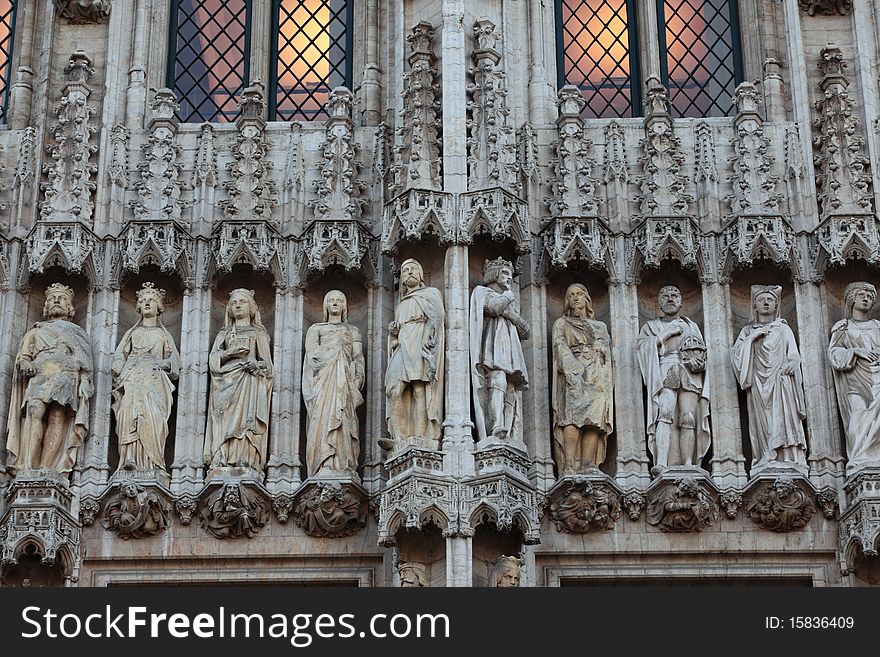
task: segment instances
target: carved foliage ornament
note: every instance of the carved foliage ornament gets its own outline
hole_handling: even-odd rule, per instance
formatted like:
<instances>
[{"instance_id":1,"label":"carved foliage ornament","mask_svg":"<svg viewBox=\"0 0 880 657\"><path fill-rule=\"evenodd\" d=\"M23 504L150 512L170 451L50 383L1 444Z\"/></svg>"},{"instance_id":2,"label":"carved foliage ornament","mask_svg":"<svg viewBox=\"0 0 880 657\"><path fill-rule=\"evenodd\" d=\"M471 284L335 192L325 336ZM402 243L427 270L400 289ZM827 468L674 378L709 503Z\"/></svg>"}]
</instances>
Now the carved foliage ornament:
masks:
<instances>
[{"instance_id":1,"label":"carved foliage ornament","mask_svg":"<svg viewBox=\"0 0 880 657\"><path fill-rule=\"evenodd\" d=\"M182 207L180 177L180 149L176 142L177 122L175 115L178 107L173 94L169 89L162 89L157 92L152 105L154 116L150 123L150 131L147 141L142 148L143 160L137 167L141 174L142 179L135 185L139 198L132 201L131 205L138 220L180 220Z\"/></svg>"},{"instance_id":2,"label":"carved foliage ornament","mask_svg":"<svg viewBox=\"0 0 880 657\"><path fill-rule=\"evenodd\" d=\"M555 145L556 157L551 161L555 176L549 181L549 185L554 192L554 196L545 200L549 205L553 216L577 217L596 216L597 210L596 187L598 182L591 173L597 162L593 156L593 142L585 136L583 119L579 113L584 104L577 86L567 85L559 91L557 104L560 108L560 116L557 121L558 131L558 140Z\"/></svg>"}]
</instances>

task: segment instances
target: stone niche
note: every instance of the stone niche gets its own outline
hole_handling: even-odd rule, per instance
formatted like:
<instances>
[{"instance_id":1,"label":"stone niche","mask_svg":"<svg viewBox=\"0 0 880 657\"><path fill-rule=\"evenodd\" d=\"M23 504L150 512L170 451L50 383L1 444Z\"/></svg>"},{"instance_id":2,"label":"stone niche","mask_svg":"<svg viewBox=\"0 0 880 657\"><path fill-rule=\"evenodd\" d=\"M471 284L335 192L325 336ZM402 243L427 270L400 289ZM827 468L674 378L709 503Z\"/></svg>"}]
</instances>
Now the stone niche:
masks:
<instances>
[{"instance_id":1,"label":"stone niche","mask_svg":"<svg viewBox=\"0 0 880 657\"><path fill-rule=\"evenodd\" d=\"M760 260L753 266L745 270L733 272L729 286L730 295L732 334L732 345L740 332L750 321L752 304L751 289L752 285L777 285L782 287L782 300L780 306L780 317L785 320L795 336L799 351L803 358L803 351L798 328L794 284L790 271ZM751 466L753 458L749 424L747 394L738 384L737 389L741 434L741 445L747 472L751 474ZM729 354L726 359L730 361Z\"/></svg>"},{"instance_id":2,"label":"stone niche","mask_svg":"<svg viewBox=\"0 0 880 657\"><path fill-rule=\"evenodd\" d=\"M89 281L85 274L71 274L58 267L47 268L43 273L31 276L28 283L27 321L20 335L15 336L15 349L18 350L18 343L26 331L32 327L36 322L44 320L43 313L46 288L55 283L61 283L73 289L74 293L74 306L75 314L71 321L89 332L89 325L88 319L93 307L90 302Z\"/></svg>"},{"instance_id":3,"label":"stone niche","mask_svg":"<svg viewBox=\"0 0 880 657\"><path fill-rule=\"evenodd\" d=\"M638 288L638 323L640 331L646 322L661 316L657 301L659 290L668 285L675 285L680 289L682 296L681 316L687 317L697 324L705 340L705 330L703 316L703 302L701 285L695 272L681 268L675 261L664 261L660 268L643 270ZM714 446L711 444L700 465L704 470L709 471ZM647 390L642 382L642 413L646 415L647 401ZM650 451L646 451L650 462L649 467L654 466ZM710 401L710 424L711 422L711 399ZM711 349L712 345L707 344L707 348ZM621 398L618 391L617 399ZM636 349L635 343L631 348Z\"/></svg>"},{"instance_id":4,"label":"stone niche","mask_svg":"<svg viewBox=\"0 0 880 657\"><path fill-rule=\"evenodd\" d=\"M395 537L395 566L397 586L421 586L433 588L446 587L446 564L445 541L438 526L430 525L419 531L399 530ZM408 574L405 564L412 564Z\"/></svg>"},{"instance_id":5,"label":"stone niche","mask_svg":"<svg viewBox=\"0 0 880 657\"><path fill-rule=\"evenodd\" d=\"M594 314L593 319L604 323L609 331L613 345L617 337L611 334L609 297L607 280L601 273L589 269L580 262L573 262L564 270L552 271L546 293L546 331L548 386L547 391L528 389L525 394L537 394L546 396L545 402L549 410L550 425L550 452L553 453L552 437L553 421L552 403L553 387L553 354L552 333L554 322L562 316L564 311L565 295L568 286L577 283L585 285L591 297ZM616 474L617 442L613 431L607 438L605 459L599 470L612 477ZM615 402L615 416L619 412ZM620 394L615 394L615 401L620 398ZM559 477L558 464L555 475Z\"/></svg>"},{"instance_id":6,"label":"stone niche","mask_svg":"<svg viewBox=\"0 0 880 657\"><path fill-rule=\"evenodd\" d=\"M473 587L489 587L493 564L502 556L513 556L520 557L523 549L523 534L515 528L507 532L500 532L493 523L482 524L476 529L473 539ZM521 579L520 586L525 586Z\"/></svg>"},{"instance_id":7,"label":"stone niche","mask_svg":"<svg viewBox=\"0 0 880 657\"><path fill-rule=\"evenodd\" d=\"M151 267L142 267L139 272L126 278L121 287L120 293L117 336L114 345L114 349L118 346L126 332L141 319L137 309L137 294L142 288L143 283L150 282L158 289L165 291L164 311L158 318L172 337L179 352L181 345L183 286L177 275L165 273ZM178 408L178 398L179 380L171 380L175 388L173 395L174 401L168 421L169 432L164 451L166 469L170 474L170 465L173 461L176 437L176 420ZM119 463L119 447L116 426L117 418L112 413L111 436L108 453L108 462L111 474L117 470Z\"/></svg>"},{"instance_id":8,"label":"stone niche","mask_svg":"<svg viewBox=\"0 0 880 657\"><path fill-rule=\"evenodd\" d=\"M374 438L367 433L367 399L370 392L370 368L374 365L370 360L370 351L368 325L370 312L366 285L360 277L332 265L322 273L311 278L307 283L304 293L303 325L302 329L303 341L310 327L323 321L323 301L327 292L334 289L342 292L346 297L348 316L348 322L359 329L364 354L366 379L361 392L365 400L357 409L359 432L359 445L358 473L361 477L367 441ZM294 388L297 392L297 401L301 406L300 442L299 447L303 481L314 473L308 472L306 449L306 438L308 426L307 410L302 395L301 381L294 381ZM386 327L379 327L383 335L387 334Z\"/></svg>"}]
</instances>

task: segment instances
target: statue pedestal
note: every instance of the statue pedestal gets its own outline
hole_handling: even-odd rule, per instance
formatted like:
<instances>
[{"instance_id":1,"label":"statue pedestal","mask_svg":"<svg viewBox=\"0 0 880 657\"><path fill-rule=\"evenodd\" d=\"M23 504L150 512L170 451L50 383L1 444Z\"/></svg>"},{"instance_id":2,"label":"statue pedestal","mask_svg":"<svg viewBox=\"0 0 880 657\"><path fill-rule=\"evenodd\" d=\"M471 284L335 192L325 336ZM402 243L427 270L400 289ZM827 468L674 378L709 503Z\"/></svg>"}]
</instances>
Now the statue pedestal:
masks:
<instances>
[{"instance_id":1,"label":"statue pedestal","mask_svg":"<svg viewBox=\"0 0 880 657\"><path fill-rule=\"evenodd\" d=\"M612 479L600 471L564 476L548 491L549 518L556 526L557 531L572 533L586 533L591 531L611 529L622 514L620 501L623 491Z\"/></svg>"},{"instance_id":2,"label":"statue pedestal","mask_svg":"<svg viewBox=\"0 0 880 657\"><path fill-rule=\"evenodd\" d=\"M240 481L251 481L262 484L263 478L263 473L250 467L230 466L223 466L209 469L204 480L210 482L215 480L222 481L227 481L231 480Z\"/></svg>"},{"instance_id":3,"label":"statue pedestal","mask_svg":"<svg viewBox=\"0 0 880 657\"><path fill-rule=\"evenodd\" d=\"M838 522L839 540L839 548L838 557L841 570L844 575L853 574L860 580L873 584L880 584L880 466L864 466L857 469L847 478L844 488L846 504Z\"/></svg>"},{"instance_id":4,"label":"statue pedestal","mask_svg":"<svg viewBox=\"0 0 880 657\"><path fill-rule=\"evenodd\" d=\"M73 497L66 475L46 470L20 470L7 489L5 511L0 522L0 534L3 538L0 548L0 563L5 571L8 567L16 565L23 553L38 554L44 564L52 566L60 560L66 578L76 578L82 561L81 548L81 525L71 512Z\"/></svg>"},{"instance_id":5,"label":"statue pedestal","mask_svg":"<svg viewBox=\"0 0 880 657\"><path fill-rule=\"evenodd\" d=\"M771 463L752 475L750 482L743 491L744 505L748 516L756 523L768 530L778 532L786 532L801 529L807 525L813 517L817 509L815 504L816 490L808 478L806 466L799 467L792 463Z\"/></svg>"},{"instance_id":6,"label":"statue pedestal","mask_svg":"<svg viewBox=\"0 0 880 657\"><path fill-rule=\"evenodd\" d=\"M133 482L145 484L157 484L166 490L170 489L171 477L169 473L163 470L156 469L148 470L135 470L119 469L109 478L108 485L110 486L127 482Z\"/></svg>"},{"instance_id":7,"label":"statue pedestal","mask_svg":"<svg viewBox=\"0 0 880 657\"><path fill-rule=\"evenodd\" d=\"M673 466L664 469L648 488L645 494L647 502L647 523L667 532L686 532L699 531L716 523L719 516L719 510L717 502L718 491L707 472L696 466Z\"/></svg>"},{"instance_id":8,"label":"statue pedestal","mask_svg":"<svg viewBox=\"0 0 880 657\"><path fill-rule=\"evenodd\" d=\"M424 448L411 445L406 447L385 462L385 468L389 475L388 485L392 484L411 473L416 472L424 474L443 474L443 453L437 450Z\"/></svg>"},{"instance_id":9,"label":"statue pedestal","mask_svg":"<svg viewBox=\"0 0 880 657\"><path fill-rule=\"evenodd\" d=\"M347 475L326 475L308 478L294 494L294 517L296 524L310 536L322 538L333 538L350 536L365 527L369 508L369 497L356 474Z\"/></svg>"}]
</instances>

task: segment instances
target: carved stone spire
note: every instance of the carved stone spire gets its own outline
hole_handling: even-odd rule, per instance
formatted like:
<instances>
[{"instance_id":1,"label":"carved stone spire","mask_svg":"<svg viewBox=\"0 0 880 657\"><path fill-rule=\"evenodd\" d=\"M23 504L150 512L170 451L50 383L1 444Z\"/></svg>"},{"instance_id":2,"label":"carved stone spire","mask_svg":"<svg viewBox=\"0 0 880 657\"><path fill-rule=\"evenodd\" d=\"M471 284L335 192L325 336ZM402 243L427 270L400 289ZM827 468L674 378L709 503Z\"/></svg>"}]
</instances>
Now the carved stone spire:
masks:
<instances>
[{"instance_id":1,"label":"carved stone spire","mask_svg":"<svg viewBox=\"0 0 880 657\"><path fill-rule=\"evenodd\" d=\"M309 201L309 206L314 209L315 219L325 221L350 221L359 219L365 200L358 198L359 193L365 188L365 182L355 179L361 164L356 160L356 146L354 142L354 126L351 116L353 96L351 91L343 87L337 87L331 92L328 102L329 117L325 125L325 138L322 149L323 161L320 166L321 178L316 184L318 199Z\"/></svg>"},{"instance_id":2,"label":"carved stone spire","mask_svg":"<svg viewBox=\"0 0 880 657\"><path fill-rule=\"evenodd\" d=\"M498 37L494 23L482 17L473 26L475 45L472 55L475 65L468 70L474 81L466 86L469 97L467 107L469 112L468 127L468 163L469 167L468 188L472 190L501 187L515 193L519 191L516 167L516 151L515 132L510 123L510 111L507 106L507 89L506 74L496 68L502 56L494 47Z\"/></svg>"},{"instance_id":3,"label":"carved stone spire","mask_svg":"<svg viewBox=\"0 0 880 657\"><path fill-rule=\"evenodd\" d=\"M176 142L178 123L176 116L179 107L171 90L164 88L157 91L151 106L153 110L153 116L150 122L148 139L142 148L144 159L137 167L141 174L141 180L135 186L139 197L131 203L137 220L165 221L170 220L175 221L180 219L182 208L180 178L180 149Z\"/></svg>"},{"instance_id":4,"label":"carved stone spire","mask_svg":"<svg viewBox=\"0 0 880 657\"><path fill-rule=\"evenodd\" d=\"M236 143L232 150L235 159L226 166L232 176L232 180L223 184L229 198L219 202L226 218L236 220L260 220L271 221L272 209L277 203L276 185L268 175L273 163L266 157L269 146L265 133L266 122L264 118L265 103L263 99L263 86L258 80L242 92L239 116L236 121L238 132Z\"/></svg>"},{"instance_id":5,"label":"carved stone spire","mask_svg":"<svg viewBox=\"0 0 880 657\"><path fill-rule=\"evenodd\" d=\"M734 216L779 214L779 204L784 197L775 190L779 178L770 173L774 158L769 151L770 141L764 134L762 118L758 112L761 96L753 84L745 82L737 87L734 99L737 110L734 126L736 131L731 143L734 155L728 159L733 168L733 173L728 178L733 191L726 199Z\"/></svg>"},{"instance_id":6,"label":"carved stone spire","mask_svg":"<svg viewBox=\"0 0 880 657\"><path fill-rule=\"evenodd\" d=\"M41 210L41 219L48 221L77 221L90 224L94 207L92 195L96 187L93 177L97 171L97 166L89 162L98 149L91 141L96 129L88 124L97 110L87 105L91 91L87 82L95 73L88 56L82 50L72 54L64 71L67 77L67 83L62 91L61 101L56 108L57 124L50 129L56 143L48 146L51 161L43 166L49 180L41 186L45 194Z\"/></svg>"},{"instance_id":7,"label":"carved stone spire","mask_svg":"<svg viewBox=\"0 0 880 657\"><path fill-rule=\"evenodd\" d=\"M680 172L685 161L680 139L673 133L673 123L669 110L669 97L667 91L656 77L650 77L647 82L648 88L645 101L646 115L644 122L645 136L639 143L643 153L639 160L643 173L639 180L642 193L635 199L640 203L642 216L688 216L689 205L694 199L686 192L687 178Z\"/></svg>"},{"instance_id":8,"label":"carved stone spire","mask_svg":"<svg viewBox=\"0 0 880 657\"><path fill-rule=\"evenodd\" d=\"M404 76L404 90L401 94L405 105L400 113L401 125L397 131L399 142L395 148L394 179L392 186L393 195L412 188L436 191L443 189L440 175L441 157L441 144L439 133L442 123L438 116L440 110L439 87L437 80L436 58L433 51L433 29L430 23L421 22L412 29L412 34L407 37L412 51L409 57L410 69Z\"/></svg>"},{"instance_id":9,"label":"carved stone spire","mask_svg":"<svg viewBox=\"0 0 880 657\"><path fill-rule=\"evenodd\" d=\"M715 148L711 127L707 122L703 121L697 124L694 128L695 148L695 180L698 183L718 183L718 174L716 165Z\"/></svg>"},{"instance_id":10,"label":"carved stone spire","mask_svg":"<svg viewBox=\"0 0 880 657\"><path fill-rule=\"evenodd\" d=\"M623 129L618 122L613 121L605 128L605 139L606 143L605 154L605 166L603 179L606 184L613 181L629 182L629 176L628 166Z\"/></svg>"},{"instance_id":11,"label":"carved stone spire","mask_svg":"<svg viewBox=\"0 0 880 657\"><path fill-rule=\"evenodd\" d=\"M853 115L855 101L849 97L847 89L849 83L843 72L847 65L840 49L829 45L820 52L819 67L824 76L819 85L824 96L815 103L820 116L814 121L815 138L813 143L816 154L814 160L817 170L821 219L834 215L871 213L870 177L866 170L870 162L864 151L864 140L859 133L860 120Z\"/></svg>"},{"instance_id":12,"label":"carved stone spire","mask_svg":"<svg viewBox=\"0 0 880 657\"><path fill-rule=\"evenodd\" d=\"M566 85L559 91L557 103L560 111L557 123L559 138L555 145L556 156L551 162L554 168L554 176L549 185L554 192L554 197L547 199L554 217L596 217L598 213L598 205L595 192L598 181L591 174L597 162L593 156L593 142L584 135L584 123L581 112L585 104L577 87L573 85Z\"/></svg>"}]
</instances>

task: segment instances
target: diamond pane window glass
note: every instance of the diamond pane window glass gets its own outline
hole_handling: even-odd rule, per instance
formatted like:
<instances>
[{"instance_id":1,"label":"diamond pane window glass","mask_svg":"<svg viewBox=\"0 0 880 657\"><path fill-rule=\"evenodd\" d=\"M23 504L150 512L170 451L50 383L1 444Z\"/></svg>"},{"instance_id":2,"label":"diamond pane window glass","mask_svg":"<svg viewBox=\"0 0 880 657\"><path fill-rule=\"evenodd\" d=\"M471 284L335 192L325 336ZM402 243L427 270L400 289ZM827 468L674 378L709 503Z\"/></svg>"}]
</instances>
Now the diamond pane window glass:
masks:
<instances>
[{"instance_id":1,"label":"diamond pane window glass","mask_svg":"<svg viewBox=\"0 0 880 657\"><path fill-rule=\"evenodd\" d=\"M739 53L736 0L658 0L659 21L666 38L660 40L665 46L665 56L661 59L672 105L672 115L678 117L728 116L733 111L733 95L739 75Z\"/></svg>"},{"instance_id":2,"label":"diamond pane window glass","mask_svg":"<svg viewBox=\"0 0 880 657\"><path fill-rule=\"evenodd\" d=\"M633 117L632 45L630 40L634 35L630 27L632 18L628 0L560 0L558 10L559 26L561 30L558 44L561 49L562 84L572 84L579 87L587 104L583 112L584 117L592 118Z\"/></svg>"},{"instance_id":3,"label":"diamond pane window glass","mask_svg":"<svg viewBox=\"0 0 880 657\"><path fill-rule=\"evenodd\" d=\"M349 4L346 0L276 0L277 42L274 88L274 115L277 120L318 120L326 118L325 107L330 91L337 86L346 85L348 76Z\"/></svg>"},{"instance_id":4,"label":"diamond pane window glass","mask_svg":"<svg viewBox=\"0 0 880 657\"><path fill-rule=\"evenodd\" d=\"M7 104L11 73L12 53L16 8L17 0L0 0L0 122L6 122Z\"/></svg>"},{"instance_id":5,"label":"diamond pane window glass","mask_svg":"<svg viewBox=\"0 0 880 657\"><path fill-rule=\"evenodd\" d=\"M180 103L179 119L184 122L226 122L234 120L238 112L238 97L243 89L247 74L247 32L249 4L247 0L176 0L176 10L172 16L172 22L173 68L169 69L169 86L173 88Z\"/></svg>"}]
</instances>

